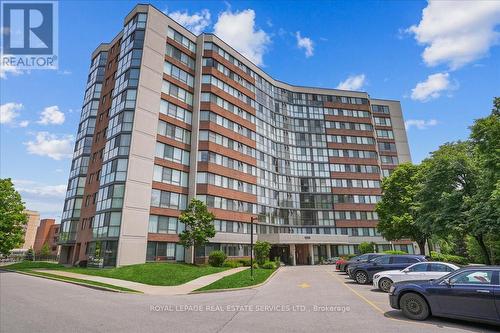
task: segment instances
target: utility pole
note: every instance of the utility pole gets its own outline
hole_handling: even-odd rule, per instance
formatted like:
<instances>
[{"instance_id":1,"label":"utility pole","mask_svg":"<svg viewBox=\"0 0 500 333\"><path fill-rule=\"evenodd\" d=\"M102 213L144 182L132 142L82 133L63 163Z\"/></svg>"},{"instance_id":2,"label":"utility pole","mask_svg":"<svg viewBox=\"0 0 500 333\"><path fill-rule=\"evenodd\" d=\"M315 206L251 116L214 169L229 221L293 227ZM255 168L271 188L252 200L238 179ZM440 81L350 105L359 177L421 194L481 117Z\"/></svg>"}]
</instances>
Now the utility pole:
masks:
<instances>
[{"instance_id":1,"label":"utility pole","mask_svg":"<svg viewBox=\"0 0 500 333\"><path fill-rule=\"evenodd\" d=\"M253 242L254 224L254 220L258 219L257 218L252 216L251 219L251 231L250 242L251 240L250 249L250 254L251 272L251 278L252 280L254 279L254 275L253 258Z\"/></svg>"}]
</instances>

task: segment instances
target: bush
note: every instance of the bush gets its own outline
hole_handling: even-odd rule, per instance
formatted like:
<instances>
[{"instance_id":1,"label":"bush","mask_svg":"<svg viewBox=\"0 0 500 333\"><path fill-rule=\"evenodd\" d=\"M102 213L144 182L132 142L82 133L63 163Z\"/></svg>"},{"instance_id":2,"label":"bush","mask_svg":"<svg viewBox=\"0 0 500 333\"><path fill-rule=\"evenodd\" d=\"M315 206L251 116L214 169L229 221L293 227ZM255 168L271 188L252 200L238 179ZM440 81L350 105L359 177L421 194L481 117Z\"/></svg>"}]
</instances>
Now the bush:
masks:
<instances>
[{"instance_id":1,"label":"bush","mask_svg":"<svg viewBox=\"0 0 500 333\"><path fill-rule=\"evenodd\" d=\"M271 248L271 244L267 242L263 241L257 241L255 244L254 248L256 260L259 265L263 265L269 258L269 253Z\"/></svg>"},{"instance_id":2,"label":"bush","mask_svg":"<svg viewBox=\"0 0 500 333\"><path fill-rule=\"evenodd\" d=\"M229 267L234 268L241 267L242 265L242 263L238 260L227 260L223 262L223 267Z\"/></svg>"},{"instance_id":3,"label":"bush","mask_svg":"<svg viewBox=\"0 0 500 333\"><path fill-rule=\"evenodd\" d=\"M399 255L404 255L409 253L403 251L397 250L388 250L383 252L384 254Z\"/></svg>"},{"instance_id":4,"label":"bush","mask_svg":"<svg viewBox=\"0 0 500 333\"><path fill-rule=\"evenodd\" d=\"M359 251L363 254L367 253L371 253L375 252L375 250L374 243L372 243L364 242L360 243L358 247Z\"/></svg>"},{"instance_id":5,"label":"bush","mask_svg":"<svg viewBox=\"0 0 500 333\"><path fill-rule=\"evenodd\" d=\"M208 261L211 266L216 267L221 267L226 259L227 258L226 254L222 251L214 251L209 254L209 259Z\"/></svg>"},{"instance_id":6,"label":"bush","mask_svg":"<svg viewBox=\"0 0 500 333\"><path fill-rule=\"evenodd\" d=\"M461 265L467 265L469 262L467 258L459 256L454 255L450 255L439 253L431 250L431 254L430 259L433 261L439 261L451 263Z\"/></svg>"},{"instance_id":7,"label":"bush","mask_svg":"<svg viewBox=\"0 0 500 333\"><path fill-rule=\"evenodd\" d=\"M26 253L24 259L25 260L30 261L34 261L34 252L32 248L30 248Z\"/></svg>"},{"instance_id":8,"label":"bush","mask_svg":"<svg viewBox=\"0 0 500 333\"><path fill-rule=\"evenodd\" d=\"M250 259L240 259L238 260L242 265L242 266L246 267L250 267L251 261Z\"/></svg>"},{"instance_id":9,"label":"bush","mask_svg":"<svg viewBox=\"0 0 500 333\"><path fill-rule=\"evenodd\" d=\"M260 266L261 268L266 269L276 269L276 265L275 262L270 261L266 261L265 263Z\"/></svg>"},{"instance_id":10,"label":"bush","mask_svg":"<svg viewBox=\"0 0 500 333\"><path fill-rule=\"evenodd\" d=\"M279 257L276 257L274 261L276 268L280 267L281 265L281 261Z\"/></svg>"}]
</instances>

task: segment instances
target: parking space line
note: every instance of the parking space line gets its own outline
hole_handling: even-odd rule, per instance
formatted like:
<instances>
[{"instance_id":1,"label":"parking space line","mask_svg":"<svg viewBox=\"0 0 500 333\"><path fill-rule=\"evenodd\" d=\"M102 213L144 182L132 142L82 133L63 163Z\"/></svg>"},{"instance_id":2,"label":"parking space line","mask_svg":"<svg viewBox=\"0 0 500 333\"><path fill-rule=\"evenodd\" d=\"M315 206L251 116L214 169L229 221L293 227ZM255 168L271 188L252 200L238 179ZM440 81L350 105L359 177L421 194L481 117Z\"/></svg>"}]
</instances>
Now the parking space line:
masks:
<instances>
[{"instance_id":1,"label":"parking space line","mask_svg":"<svg viewBox=\"0 0 500 333\"><path fill-rule=\"evenodd\" d=\"M401 322L408 324L422 325L426 326L430 324L419 322L402 320L402 319L395 318L389 315L372 301L367 298L348 285L337 276L337 275L332 272L325 269L322 269L336 279L339 282L364 301L376 310L386 318L390 320Z\"/></svg>"}]
</instances>

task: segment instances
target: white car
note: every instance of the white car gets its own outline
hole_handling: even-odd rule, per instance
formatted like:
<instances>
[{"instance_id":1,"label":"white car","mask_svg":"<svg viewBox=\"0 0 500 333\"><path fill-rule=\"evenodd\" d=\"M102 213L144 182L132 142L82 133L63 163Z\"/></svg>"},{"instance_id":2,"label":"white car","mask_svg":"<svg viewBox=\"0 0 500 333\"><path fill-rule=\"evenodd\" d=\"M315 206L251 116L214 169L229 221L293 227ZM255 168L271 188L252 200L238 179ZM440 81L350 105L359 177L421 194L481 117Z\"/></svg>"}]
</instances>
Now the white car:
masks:
<instances>
[{"instance_id":1,"label":"white car","mask_svg":"<svg viewBox=\"0 0 500 333\"><path fill-rule=\"evenodd\" d=\"M427 280L436 279L448 274L460 268L453 264L441 262L418 262L402 270L397 270L383 271L375 274L373 278L373 286L377 289L388 292L393 283L396 282L414 280Z\"/></svg>"}]
</instances>

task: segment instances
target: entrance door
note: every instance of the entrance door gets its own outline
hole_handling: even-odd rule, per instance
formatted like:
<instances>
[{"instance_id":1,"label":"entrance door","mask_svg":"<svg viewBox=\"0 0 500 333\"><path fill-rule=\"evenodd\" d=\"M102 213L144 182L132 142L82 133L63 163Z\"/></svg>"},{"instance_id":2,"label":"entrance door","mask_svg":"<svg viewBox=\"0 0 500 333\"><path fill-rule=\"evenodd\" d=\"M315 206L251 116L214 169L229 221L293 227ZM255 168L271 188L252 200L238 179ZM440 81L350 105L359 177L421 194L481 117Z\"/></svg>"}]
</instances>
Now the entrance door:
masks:
<instances>
[{"instance_id":1,"label":"entrance door","mask_svg":"<svg viewBox=\"0 0 500 333\"><path fill-rule=\"evenodd\" d=\"M309 247L307 244L298 244L294 247L296 247L296 264L299 265L306 265L310 264Z\"/></svg>"},{"instance_id":2,"label":"entrance door","mask_svg":"<svg viewBox=\"0 0 500 333\"><path fill-rule=\"evenodd\" d=\"M290 253L289 246L287 245L273 245L270 252L270 259L273 260L277 257L281 260L280 261L286 264L290 264Z\"/></svg>"}]
</instances>

